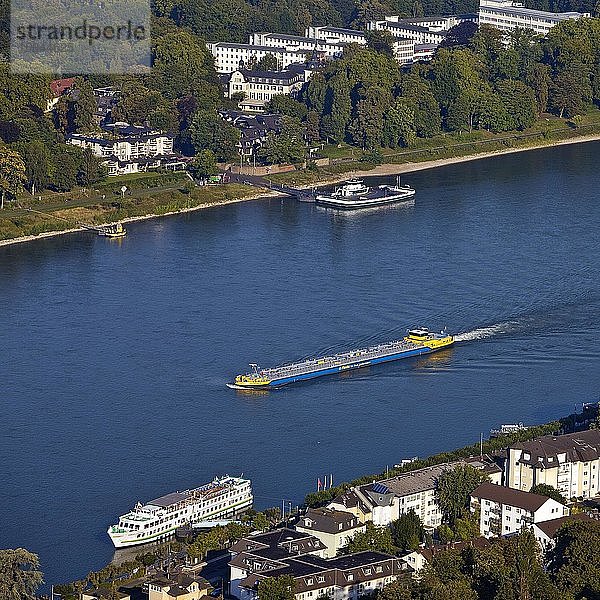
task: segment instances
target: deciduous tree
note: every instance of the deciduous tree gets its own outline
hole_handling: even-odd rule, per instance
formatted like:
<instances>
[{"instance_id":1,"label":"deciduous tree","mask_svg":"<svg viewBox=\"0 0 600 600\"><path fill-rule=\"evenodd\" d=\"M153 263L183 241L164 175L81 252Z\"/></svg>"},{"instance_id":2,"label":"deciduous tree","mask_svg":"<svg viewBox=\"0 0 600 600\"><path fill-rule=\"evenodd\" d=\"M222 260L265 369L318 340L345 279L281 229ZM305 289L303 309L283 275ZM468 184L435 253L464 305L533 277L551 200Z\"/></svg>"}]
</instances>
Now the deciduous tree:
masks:
<instances>
[{"instance_id":1,"label":"deciduous tree","mask_svg":"<svg viewBox=\"0 0 600 600\"><path fill-rule=\"evenodd\" d=\"M43 576L39 568L39 561L38 556L22 548L10 549L0 550L0 597L3 600L33 600L37 589L43 581Z\"/></svg>"},{"instance_id":2,"label":"deciduous tree","mask_svg":"<svg viewBox=\"0 0 600 600\"><path fill-rule=\"evenodd\" d=\"M3 209L6 198L14 197L24 184L26 180L26 167L20 154L16 151L12 150L7 147L0 146L0 209Z\"/></svg>"},{"instance_id":3,"label":"deciduous tree","mask_svg":"<svg viewBox=\"0 0 600 600\"><path fill-rule=\"evenodd\" d=\"M443 514L445 522L453 526L456 520L468 514L469 510L470 494L479 485L488 479L487 475L481 471L469 465L458 465L454 469L443 472L438 479L436 489L436 496L438 504Z\"/></svg>"}]
</instances>

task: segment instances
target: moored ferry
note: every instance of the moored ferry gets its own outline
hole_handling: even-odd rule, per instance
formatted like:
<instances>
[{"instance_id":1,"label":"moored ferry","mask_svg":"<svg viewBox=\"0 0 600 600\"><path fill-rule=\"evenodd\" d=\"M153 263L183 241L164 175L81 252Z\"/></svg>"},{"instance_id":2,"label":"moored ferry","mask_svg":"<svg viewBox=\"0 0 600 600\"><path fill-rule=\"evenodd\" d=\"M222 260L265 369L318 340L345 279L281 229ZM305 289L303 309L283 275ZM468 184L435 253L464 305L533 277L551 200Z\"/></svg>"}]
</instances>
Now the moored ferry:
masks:
<instances>
[{"instance_id":1,"label":"moored ferry","mask_svg":"<svg viewBox=\"0 0 600 600\"><path fill-rule=\"evenodd\" d=\"M270 369L259 369L256 364L251 364L253 371L249 373L238 375L233 382L227 386L236 389L262 389L275 388L295 382L347 371L377 364L430 353L449 347L454 343L454 337L445 332L433 333L424 328L411 329L403 339L347 352L315 359L311 359Z\"/></svg>"},{"instance_id":2,"label":"moored ferry","mask_svg":"<svg viewBox=\"0 0 600 600\"><path fill-rule=\"evenodd\" d=\"M173 534L177 528L185 524L192 524L210 519L217 520L236 515L250 508L253 502L253 497L250 480L231 476L216 477L212 482L194 489L171 493L153 500L143 505L139 503L128 513L119 517L118 524L110 526L107 532L116 548L128 547L156 541L166 538Z\"/></svg>"},{"instance_id":3,"label":"moored ferry","mask_svg":"<svg viewBox=\"0 0 600 600\"><path fill-rule=\"evenodd\" d=\"M346 210L354 210L362 208L370 208L382 205L407 201L411 201L415 194L415 190L408 186L401 186L398 178L397 185L382 185L375 188L371 188L365 185L361 179L351 179L346 181L344 185L337 187L331 194L318 194L315 199L316 204L325 207Z\"/></svg>"}]
</instances>

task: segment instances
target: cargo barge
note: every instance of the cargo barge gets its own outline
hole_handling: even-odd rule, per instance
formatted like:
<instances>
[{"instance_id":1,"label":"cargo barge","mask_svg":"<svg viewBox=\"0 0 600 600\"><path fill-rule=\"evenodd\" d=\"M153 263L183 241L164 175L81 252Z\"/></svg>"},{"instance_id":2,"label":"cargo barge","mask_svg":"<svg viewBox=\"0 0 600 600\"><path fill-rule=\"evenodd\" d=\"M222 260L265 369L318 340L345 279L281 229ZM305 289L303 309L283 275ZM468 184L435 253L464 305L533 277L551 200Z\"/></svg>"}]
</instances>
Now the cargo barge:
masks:
<instances>
[{"instance_id":1,"label":"cargo barge","mask_svg":"<svg viewBox=\"0 0 600 600\"><path fill-rule=\"evenodd\" d=\"M227 384L231 389L263 389L276 388L292 383L361 368L377 364L430 353L449 347L454 343L454 337L445 332L433 333L424 328L410 330L403 339L356 350L309 360L268 369L259 369L258 365L251 364L253 371L249 373L238 375L232 383Z\"/></svg>"}]
</instances>

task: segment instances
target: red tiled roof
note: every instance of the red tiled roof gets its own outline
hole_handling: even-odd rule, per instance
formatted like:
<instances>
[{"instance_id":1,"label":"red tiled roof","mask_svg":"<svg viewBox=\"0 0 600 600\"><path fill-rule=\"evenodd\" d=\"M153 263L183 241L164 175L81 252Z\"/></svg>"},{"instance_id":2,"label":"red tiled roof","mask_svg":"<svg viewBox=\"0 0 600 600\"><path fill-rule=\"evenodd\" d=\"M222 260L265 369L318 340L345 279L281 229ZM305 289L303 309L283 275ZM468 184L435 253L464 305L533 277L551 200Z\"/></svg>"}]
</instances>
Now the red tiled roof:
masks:
<instances>
[{"instance_id":1,"label":"red tiled roof","mask_svg":"<svg viewBox=\"0 0 600 600\"><path fill-rule=\"evenodd\" d=\"M75 82L75 78L64 78L62 79L53 80L50 84L50 89L53 97L58 97L63 94L65 90L69 89Z\"/></svg>"}]
</instances>

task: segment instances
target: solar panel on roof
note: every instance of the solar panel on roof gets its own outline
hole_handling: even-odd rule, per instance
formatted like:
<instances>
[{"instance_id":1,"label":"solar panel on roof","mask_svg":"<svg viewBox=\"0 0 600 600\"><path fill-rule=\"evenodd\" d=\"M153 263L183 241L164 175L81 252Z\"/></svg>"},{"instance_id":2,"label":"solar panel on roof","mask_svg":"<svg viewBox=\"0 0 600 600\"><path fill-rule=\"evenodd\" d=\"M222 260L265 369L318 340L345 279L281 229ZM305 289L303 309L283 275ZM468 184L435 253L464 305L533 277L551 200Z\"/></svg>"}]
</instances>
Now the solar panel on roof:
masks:
<instances>
[{"instance_id":1,"label":"solar panel on roof","mask_svg":"<svg viewBox=\"0 0 600 600\"><path fill-rule=\"evenodd\" d=\"M383 494L387 494L390 491L388 487L383 484L379 482L378 482L373 485L373 491L377 493Z\"/></svg>"}]
</instances>

